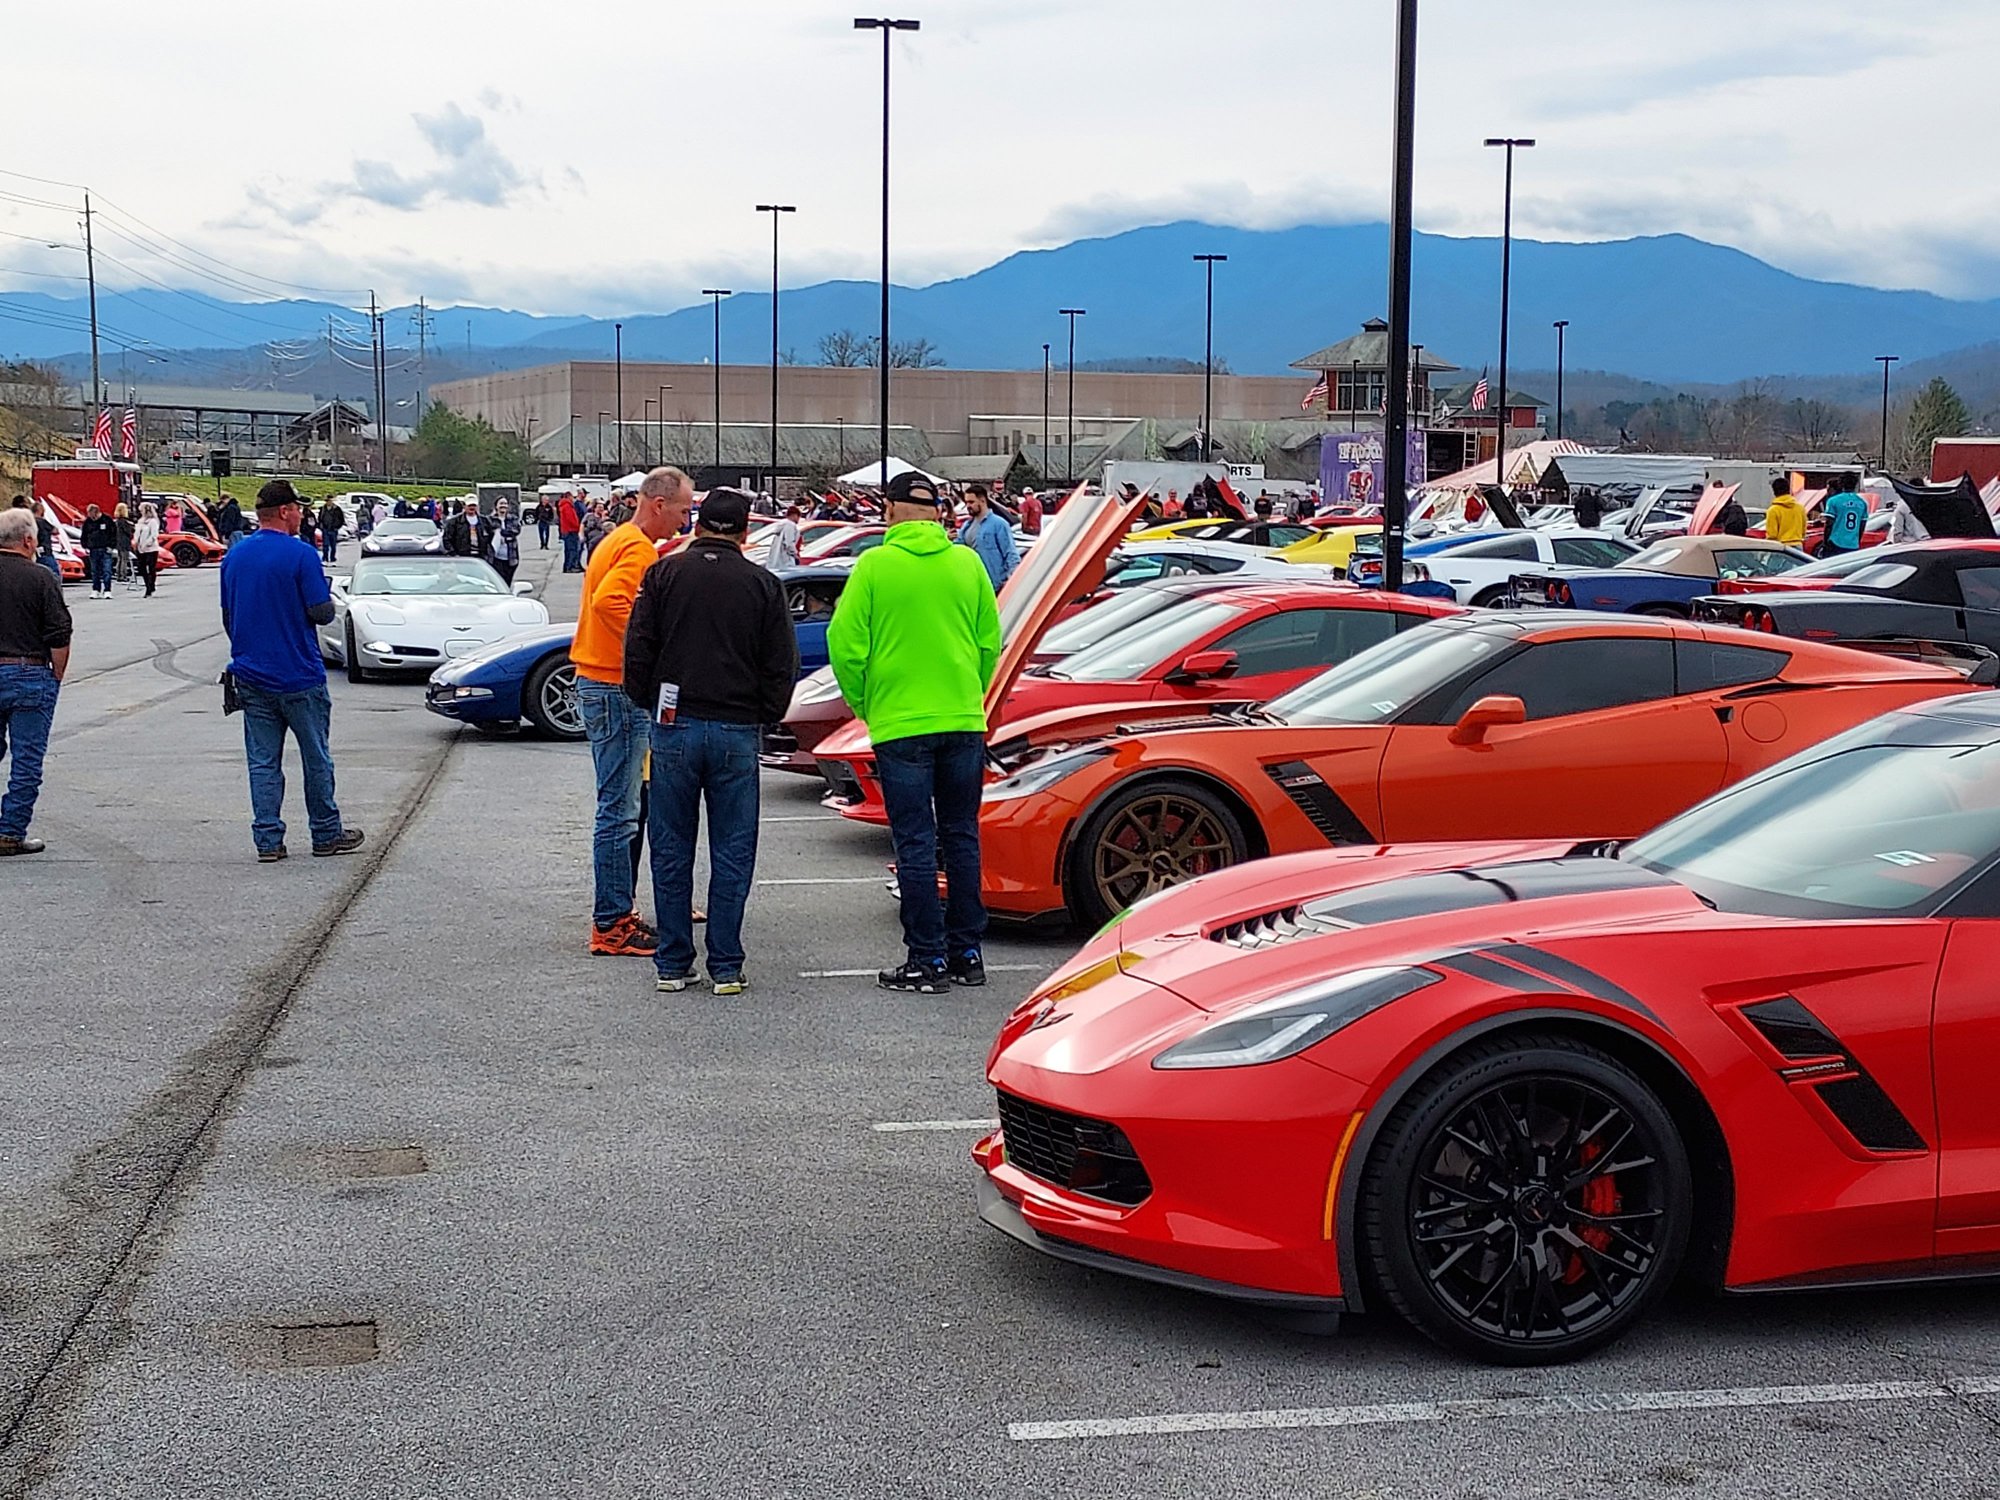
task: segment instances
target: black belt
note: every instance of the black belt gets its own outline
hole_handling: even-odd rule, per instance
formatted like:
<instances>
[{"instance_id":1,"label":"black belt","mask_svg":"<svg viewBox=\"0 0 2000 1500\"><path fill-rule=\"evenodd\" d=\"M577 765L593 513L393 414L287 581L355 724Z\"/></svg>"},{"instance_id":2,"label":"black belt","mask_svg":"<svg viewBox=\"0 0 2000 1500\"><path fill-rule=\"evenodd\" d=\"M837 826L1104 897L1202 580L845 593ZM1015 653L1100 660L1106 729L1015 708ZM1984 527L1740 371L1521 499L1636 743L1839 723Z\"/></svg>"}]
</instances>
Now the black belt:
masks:
<instances>
[{"instance_id":1,"label":"black belt","mask_svg":"<svg viewBox=\"0 0 2000 1500\"><path fill-rule=\"evenodd\" d=\"M52 667L49 659L45 657L13 656L0 656L0 666L27 666Z\"/></svg>"}]
</instances>

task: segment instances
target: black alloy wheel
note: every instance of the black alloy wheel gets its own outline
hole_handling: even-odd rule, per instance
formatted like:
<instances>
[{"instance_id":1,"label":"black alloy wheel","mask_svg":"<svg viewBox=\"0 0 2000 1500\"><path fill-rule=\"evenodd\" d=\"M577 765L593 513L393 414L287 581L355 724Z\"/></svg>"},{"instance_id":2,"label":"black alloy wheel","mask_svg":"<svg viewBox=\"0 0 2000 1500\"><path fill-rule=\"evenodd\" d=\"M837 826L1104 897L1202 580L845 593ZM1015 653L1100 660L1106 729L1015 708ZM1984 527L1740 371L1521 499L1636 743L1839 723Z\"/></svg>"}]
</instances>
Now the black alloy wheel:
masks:
<instances>
[{"instance_id":1,"label":"black alloy wheel","mask_svg":"<svg viewBox=\"0 0 2000 1500\"><path fill-rule=\"evenodd\" d=\"M178 567L184 569L196 569L201 563L203 554L198 547L190 543L183 543L171 548Z\"/></svg>"},{"instance_id":2,"label":"black alloy wheel","mask_svg":"<svg viewBox=\"0 0 2000 1500\"><path fill-rule=\"evenodd\" d=\"M578 698L574 666L564 654L545 659L533 669L523 684L521 705L523 714L543 735L553 739L576 741L586 737Z\"/></svg>"},{"instance_id":3,"label":"black alloy wheel","mask_svg":"<svg viewBox=\"0 0 2000 1500\"><path fill-rule=\"evenodd\" d=\"M366 681L366 674L360 663L356 634L351 616L345 625L344 640L345 665L347 680L351 683L361 683Z\"/></svg>"},{"instance_id":4,"label":"black alloy wheel","mask_svg":"<svg viewBox=\"0 0 2000 1500\"><path fill-rule=\"evenodd\" d=\"M1414 1325L1439 1342L1488 1362L1514 1365L1553 1364L1578 1357L1623 1335L1670 1286L1685 1253L1694 1209L1686 1149L1670 1116L1651 1089L1613 1057L1563 1035L1536 1035L1475 1045L1418 1084L1387 1122L1362 1182L1361 1247L1393 1305Z\"/></svg>"},{"instance_id":5,"label":"black alloy wheel","mask_svg":"<svg viewBox=\"0 0 2000 1500\"><path fill-rule=\"evenodd\" d=\"M1142 898L1194 878L1243 862L1250 854L1249 841L1238 816L1223 800L1202 786L1183 780L1155 780L1112 793L1088 818L1073 845L1066 891L1071 909L1083 924L1095 928Z\"/></svg>"}]
</instances>

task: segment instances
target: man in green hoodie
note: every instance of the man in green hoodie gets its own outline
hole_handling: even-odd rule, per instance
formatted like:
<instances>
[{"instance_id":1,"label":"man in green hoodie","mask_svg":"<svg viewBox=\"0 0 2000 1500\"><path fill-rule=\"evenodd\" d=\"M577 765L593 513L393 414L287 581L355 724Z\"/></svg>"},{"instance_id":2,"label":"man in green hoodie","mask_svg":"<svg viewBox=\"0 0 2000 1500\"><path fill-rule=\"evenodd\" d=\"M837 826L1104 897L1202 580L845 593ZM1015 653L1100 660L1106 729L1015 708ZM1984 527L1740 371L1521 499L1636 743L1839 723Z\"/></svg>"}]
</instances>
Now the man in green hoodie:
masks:
<instances>
[{"instance_id":1,"label":"man in green hoodie","mask_svg":"<svg viewBox=\"0 0 2000 1500\"><path fill-rule=\"evenodd\" d=\"M955 546L938 522L937 491L927 478L908 472L892 481L885 495L886 534L882 546L864 553L855 565L829 625L826 646L843 696L868 726L896 852L907 961L877 975L882 988L930 995L985 983L981 942L986 923L981 887L978 820L984 785L986 722L983 698L1002 648L999 618L988 571L972 549ZM941 854L949 900L941 904L936 888Z\"/></svg>"}]
</instances>

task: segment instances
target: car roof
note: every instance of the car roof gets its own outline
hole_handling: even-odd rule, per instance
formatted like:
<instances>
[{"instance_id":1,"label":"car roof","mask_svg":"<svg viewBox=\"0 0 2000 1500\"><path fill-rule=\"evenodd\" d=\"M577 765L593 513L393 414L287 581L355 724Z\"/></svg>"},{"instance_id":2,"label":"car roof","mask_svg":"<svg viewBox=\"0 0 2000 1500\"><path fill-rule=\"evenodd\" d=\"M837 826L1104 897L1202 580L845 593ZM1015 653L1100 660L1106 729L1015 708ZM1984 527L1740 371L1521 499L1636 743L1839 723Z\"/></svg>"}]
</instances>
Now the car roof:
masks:
<instances>
[{"instance_id":1,"label":"car roof","mask_svg":"<svg viewBox=\"0 0 2000 1500\"><path fill-rule=\"evenodd\" d=\"M1905 707L1900 711L1905 715L1930 719L1950 720L1985 730L1993 737L2000 738L2000 692L1985 691L1928 700Z\"/></svg>"}]
</instances>

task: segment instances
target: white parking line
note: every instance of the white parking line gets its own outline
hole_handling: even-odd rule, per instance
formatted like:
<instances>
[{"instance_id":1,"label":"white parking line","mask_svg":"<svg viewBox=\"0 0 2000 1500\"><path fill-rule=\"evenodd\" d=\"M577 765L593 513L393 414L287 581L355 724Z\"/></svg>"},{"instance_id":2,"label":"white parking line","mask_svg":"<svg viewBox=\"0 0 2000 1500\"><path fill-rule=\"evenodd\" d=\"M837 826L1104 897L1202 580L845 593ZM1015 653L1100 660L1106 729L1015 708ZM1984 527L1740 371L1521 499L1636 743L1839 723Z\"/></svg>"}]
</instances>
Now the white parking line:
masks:
<instances>
[{"instance_id":1,"label":"white parking line","mask_svg":"<svg viewBox=\"0 0 2000 1500\"><path fill-rule=\"evenodd\" d=\"M799 977L803 979L875 977L879 971L872 968L800 971ZM1001 964L985 966L987 973L1023 973L1042 972L1045 966L1032 964Z\"/></svg>"},{"instance_id":2,"label":"white parking line","mask_svg":"<svg viewBox=\"0 0 2000 1500\"><path fill-rule=\"evenodd\" d=\"M808 886L862 884L885 884L888 878L885 874L853 877L798 877L765 879L757 881L758 886Z\"/></svg>"},{"instance_id":3,"label":"white parking line","mask_svg":"<svg viewBox=\"0 0 2000 1500\"><path fill-rule=\"evenodd\" d=\"M1581 1392L1548 1396L1442 1400L1327 1407L1174 1414L1121 1418L1009 1423L1008 1436L1015 1441L1047 1441L1189 1433L1412 1424L1531 1417L1580 1417L1609 1414L1893 1402L2000 1394L2000 1375L1935 1380L1908 1380L1842 1384L1614 1392Z\"/></svg>"},{"instance_id":4,"label":"white parking line","mask_svg":"<svg viewBox=\"0 0 2000 1500\"><path fill-rule=\"evenodd\" d=\"M996 1119L961 1119L949 1120L878 1122L871 1126L873 1131L883 1133L898 1133L984 1131L997 1129L1000 1122Z\"/></svg>"},{"instance_id":5,"label":"white parking line","mask_svg":"<svg viewBox=\"0 0 2000 1500\"><path fill-rule=\"evenodd\" d=\"M787 815L766 817L759 820L765 824L845 821L838 814L826 813L808 815Z\"/></svg>"}]
</instances>

